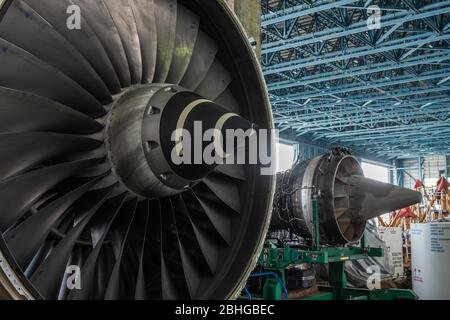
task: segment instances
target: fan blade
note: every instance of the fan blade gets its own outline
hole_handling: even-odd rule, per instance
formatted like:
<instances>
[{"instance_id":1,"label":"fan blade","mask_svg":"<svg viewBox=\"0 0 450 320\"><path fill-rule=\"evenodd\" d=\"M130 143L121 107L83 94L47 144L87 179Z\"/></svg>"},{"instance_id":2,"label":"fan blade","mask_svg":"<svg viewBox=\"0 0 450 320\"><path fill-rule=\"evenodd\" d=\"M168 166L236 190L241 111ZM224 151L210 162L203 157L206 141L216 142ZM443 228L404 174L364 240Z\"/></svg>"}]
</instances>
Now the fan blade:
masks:
<instances>
[{"instance_id":1,"label":"fan blade","mask_svg":"<svg viewBox=\"0 0 450 320\"><path fill-rule=\"evenodd\" d=\"M122 87L129 87L131 84L131 77L127 59L120 35L104 1L80 0L71 0L76 4L83 8L83 14L102 44L113 66Z\"/></svg>"},{"instance_id":2,"label":"fan blade","mask_svg":"<svg viewBox=\"0 0 450 320\"><path fill-rule=\"evenodd\" d=\"M179 212L183 213L188 220L193 230L198 244L201 252L208 266L209 270L211 274L215 274L217 270L218 256L219 248L215 240L209 233L204 231L201 227L196 224L191 217L185 204L184 198L182 198L183 206ZM193 198L197 198L196 197L192 192ZM194 217L196 215L191 215Z\"/></svg>"},{"instance_id":3,"label":"fan blade","mask_svg":"<svg viewBox=\"0 0 450 320\"><path fill-rule=\"evenodd\" d=\"M103 143L97 140L77 136L51 133L42 133L36 132L34 133L22 133L0 134L0 181L22 172L41 162L61 155L73 153L93 150L99 147Z\"/></svg>"},{"instance_id":4,"label":"fan blade","mask_svg":"<svg viewBox=\"0 0 450 320\"><path fill-rule=\"evenodd\" d=\"M194 14L183 6L178 5L177 14L175 47L173 54L170 70L165 83L178 84L180 83L190 63L194 48L195 42L197 38L199 29L200 21L199 17Z\"/></svg>"},{"instance_id":5,"label":"fan blade","mask_svg":"<svg viewBox=\"0 0 450 320\"><path fill-rule=\"evenodd\" d=\"M106 300L116 300L120 299L120 272L123 254L125 246L135 215L137 204L137 200L131 200L122 207L120 214L116 221L119 225L118 229L111 233L116 260L115 264L109 279L106 291L104 298Z\"/></svg>"},{"instance_id":6,"label":"fan blade","mask_svg":"<svg viewBox=\"0 0 450 320\"><path fill-rule=\"evenodd\" d=\"M120 270L121 299L132 299L136 296L137 282L142 252L141 251L147 223L148 213L148 200L143 200L138 202L136 211L132 225L125 243L123 255Z\"/></svg>"},{"instance_id":7,"label":"fan blade","mask_svg":"<svg viewBox=\"0 0 450 320\"><path fill-rule=\"evenodd\" d=\"M223 164L225 165L220 165L216 168L216 172L220 173L238 180L244 181L247 179L246 176L245 168L243 165L233 164L234 165L228 164Z\"/></svg>"},{"instance_id":8,"label":"fan blade","mask_svg":"<svg viewBox=\"0 0 450 320\"><path fill-rule=\"evenodd\" d=\"M163 252L161 252L161 271L162 293L162 299L165 300L177 300L177 293L176 288L171 278L171 274L167 266L166 259L163 254Z\"/></svg>"},{"instance_id":9,"label":"fan blade","mask_svg":"<svg viewBox=\"0 0 450 320\"><path fill-rule=\"evenodd\" d=\"M138 273L136 281L135 292L134 296L135 300L147 300L148 298L146 285L146 281L144 271L145 244L146 244L150 212L149 201L145 201L145 205L146 211L143 215L144 218L142 231L137 233L141 238Z\"/></svg>"},{"instance_id":10,"label":"fan blade","mask_svg":"<svg viewBox=\"0 0 450 320\"><path fill-rule=\"evenodd\" d=\"M45 243L41 246L28 265L28 267L24 271L24 275L28 278L30 278L35 271L50 253L53 249L55 245L56 240L50 240L45 242L43 242Z\"/></svg>"},{"instance_id":11,"label":"fan blade","mask_svg":"<svg viewBox=\"0 0 450 320\"><path fill-rule=\"evenodd\" d=\"M83 249L87 249L86 248L80 247L78 248L74 248L72 255L71 255L67 264L67 267L74 266L81 266L84 264L84 260ZM71 292L68 285L67 285L69 278L72 274L69 274L69 272L65 272L63 277L62 282L57 298L57 300L67 300L67 295ZM78 280L80 279L75 279Z\"/></svg>"},{"instance_id":12,"label":"fan blade","mask_svg":"<svg viewBox=\"0 0 450 320\"><path fill-rule=\"evenodd\" d=\"M0 68L2 71L0 74L0 86L8 87L14 89L28 91L54 100L93 117L98 117L102 116L106 113L102 105L91 95L80 86L58 70L40 60L29 53L5 40L0 38L0 45L3 49L0 53Z\"/></svg>"},{"instance_id":13,"label":"fan blade","mask_svg":"<svg viewBox=\"0 0 450 320\"><path fill-rule=\"evenodd\" d=\"M100 41L87 21L83 18L84 12L81 15L81 29L68 28L68 16L67 11L73 4L71 0L61 0L57 1L51 0L23 0L46 20L80 52L96 71L106 85L113 94L119 93L121 89L119 80L108 56Z\"/></svg>"},{"instance_id":14,"label":"fan blade","mask_svg":"<svg viewBox=\"0 0 450 320\"><path fill-rule=\"evenodd\" d=\"M197 39L189 66L181 82L182 86L190 90L195 90L201 83L206 76L214 61L216 55L218 51L218 47L216 43L203 32L199 30Z\"/></svg>"},{"instance_id":15,"label":"fan blade","mask_svg":"<svg viewBox=\"0 0 450 320\"><path fill-rule=\"evenodd\" d=\"M197 240L189 218L188 213L181 195L179 195L172 198L172 202L176 212L178 226L179 246L182 264L185 277L191 298L197 297L197 292L201 283L204 269L207 273L209 268L201 268L207 264L205 256L198 257L197 254L202 251ZM194 251L196 255L194 256Z\"/></svg>"},{"instance_id":16,"label":"fan blade","mask_svg":"<svg viewBox=\"0 0 450 320\"><path fill-rule=\"evenodd\" d=\"M231 76L221 63L217 60L215 60L205 77L198 87L195 90L196 93L207 99L214 100L222 94L228 86L232 80Z\"/></svg>"},{"instance_id":17,"label":"fan blade","mask_svg":"<svg viewBox=\"0 0 450 320\"><path fill-rule=\"evenodd\" d=\"M79 216L80 220L67 234L58 244L44 262L40 266L33 275L30 280L43 297L47 299L55 299L61 286L61 281L64 276L66 266L75 244L83 231L93 216L106 200L113 189L112 187L106 189L93 192L89 195L89 198L85 197L83 202L77 203L74 209L75 216Z\"/></svg>"},{"instance_id":18,"label":"fan blade","mask_svg":"<svg viewBox=\"0 0 450 320\"><path fill-rule=\"evenodd\" d=\"M174 209L170 198L165 198L161 200L161 212L163 213L161 217L162 233L161 251L162 295L164 300L185 299L189 297L189 293L183 268L180 252L178 231L174 213Z\"/></svg>"},{"instance_id":19,"label":"fan blade","mask_svg":"<svg viewBox=\"0 0 450 320\"><path fill-rule=\"evenodd\" d=\"M229 89L225 89L214 101L215 102L226 109L227 110L232 113L239 114L242 112L238 103Z\"/></svg>"},{"instance_id":20,"label":"fan blade","mask_svg":"<svg viewBox=\"0 0 450 320\"><path fill-rule=\"evenodd\" d=\"M172 206L171 217L171 225L173 225L173 229L174 235L177 239L177 243L178 247L177 250L179 253L179 259L180 259L185 281L189 292L189 296L191 299L196 296L197 291L201 282L201 278L198 269L185 249L182 244L183 242L180 234L180 230L175 213L175 208L174 203L171 199Z\"/></svg>"},{"instance_id":21,"label":"fan blade","mask_svg":"<svg viewBox=\"0 0 450 320\"><path fill-rule=\"evenodd\" d=\"M123 44L128 61L129 70L131 77L131 83L136 84L141 83L142 77L142 62L140 42L138 32L130 0L103 0L105 3L111 15L119 33Z\"/></svg>"},{"instance_id":22,"label":"fan blade","mask_svg":"<svg viewBox=\"0 0 450 320\"><path fill-rule=\"evenodd\" d=\"M228 177L223 176L212 173L203 181L213 193L228 206L232 209L236 211L237 213L241 213L240 194L238 185Z\"/></svg>"},{"instance_id":23,"label":"fan blade","mask_svg":"<svg viewBox=\"0 0 450 320\"><path fill-rule=\"evenodd\" d=\"M0 132L19 132L42 131L49 131L65 133L71 133L90 134L98 131L102 129L102 125L89 117L72 109L46 98L32 94L0 87L0 112L2 116L0 118Z\"/></svg>"},{"instance_id":24,"label":"fan blade","mask_svg":"<svg viewBox=\"0 0 450 320\"><path fill-rule=\"evenodd\" d=\"M146 267L146 274L149 278L145 279L148 281L147 292L151 299L162 299L161 263L161 251L162 253L161 244L161 207L159 199L149 201L149 211L150 213L149 218L147 238L145 259L144 263Z\"/></svg>"},{"instance_id":25,"label":"fan blade","mask_svg":"<svg viewBox=\"0 0 450 320\"><path fill-rule=\"evenodd\" d=\"M89 167L100 163L104 161L103 159L92 159L66 163L61 164L48 167L34 171L6 180L0 184L0 210L2 213L0 216L0 230L4 231L27 211L29 210L35 201L52 187L80 171Z\"/></svg>"},{"instance_id":26,"label":"fan blade","mask_svg":"<svg viewBox=\"0 0 450 320\"><path fill-rule=\"evenodd\" d=\"M10 250L14 255L17 262L24 270L50 232L52 227L71 206L103 178L100 177L92 180L78 188L70 192L51 203L4 235L7 244Z\"/></svg>"},{"instance_id":27,"label":"fan blade","mask_svg":"<svg viewBox=\"0 0 450 320\"><path fill-rule=\"evenodd\" d=\"M20 47L42 60L60 70L80 85L104 104L112 102L112 98L109 90L91 66L85 59L66 39L56 32L54 28L23 1L17 0L12 4L0 25L0 37Z\"/></svg>"},{"instance_id":28,"label":"fan blade","mask_svg":"<svg viewBox=\"0 0 450 320\"><path fill-rule=\"evenodd\" d=\"M210 221L216 230L222 238L227 244L229 246L231 243L231 221L232 217L231 217L229 212L228 212L222 207L218 203L213 203L205 199L201 199L201 198L197 196L197 199L208 217Z\"/></svg>"},{"instance_id":29,"label":"fan blade","mask_svg":"<svg viewBox=\"0 0 450 320\"><path fill-rule=\"evenodd\" d=\"M187 252L183 245L181 241L179 241L179 247L183 269L190 296L192 298L196 297L199 288L202 280L202 276L192 259Z\"/></svg>"},{"instance_id":30,"label":"fan blade","mask_svg":"<svg viewBox=\"0 0 450 320\"><path fill-rule=\"evenodd\" d=\"M132 6L136 22L138 32L140 40L142 61L142 83L152 83L155 73L157 50L157 34L155 18L155 9L154 0L132 0Z\"/></svg>"},{"instance_id":31,"label":"fan blade","mask_svg":"<svg viewBox=\"0 0 450 320\"><path fill-rule=\"evenodd\" d=\"M157 36L157 58L154 83L165 83L170 69L173 53L175 48L176 36L177 8L177 0L154 0Z\"/></svg>"},{"instance_id":32,"label":"fan blade","mask_svg":"<svg viewBox=\"0 0 450 320\"><path fill-rule=\"evenodd\" d=\"M125 197L125 193L112 199L110 199L102 206L97 214L94 218L91 229L91 236L94 248L92 252L91 252L82 268L81 273L83 275L81 279L81 289L71 291L68 296L68 300L86 300L92 298L95 270L101 249L107 235L119 211L123 204Z\"/></svg>"}]
</instances>

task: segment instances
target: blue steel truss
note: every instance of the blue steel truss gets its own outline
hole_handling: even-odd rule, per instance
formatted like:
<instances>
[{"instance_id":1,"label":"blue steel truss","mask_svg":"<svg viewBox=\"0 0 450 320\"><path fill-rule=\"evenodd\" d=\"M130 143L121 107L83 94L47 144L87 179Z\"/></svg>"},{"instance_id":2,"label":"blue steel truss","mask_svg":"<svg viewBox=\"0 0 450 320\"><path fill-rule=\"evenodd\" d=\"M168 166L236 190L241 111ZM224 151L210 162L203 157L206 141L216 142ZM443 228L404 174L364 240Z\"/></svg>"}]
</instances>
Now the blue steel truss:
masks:
<instances>
[{"instance_id":1,"label":"blue steel truss","mask_svg":"<svg viewBox=\"0 0 450 320\"><path fill-rule=\"evenodd\" d=\"M263 13L262 22L262 63L273 107L276 125L283 134L331 145L339 144L351 147L360 155L386 159L423 156L433 154L450 154L450 1L403 0L262 0ZM378 23L377 27L369 26L368 21ZM376 20L375 12L381 12L381 18Z\"/></svg>"}]
</instances>

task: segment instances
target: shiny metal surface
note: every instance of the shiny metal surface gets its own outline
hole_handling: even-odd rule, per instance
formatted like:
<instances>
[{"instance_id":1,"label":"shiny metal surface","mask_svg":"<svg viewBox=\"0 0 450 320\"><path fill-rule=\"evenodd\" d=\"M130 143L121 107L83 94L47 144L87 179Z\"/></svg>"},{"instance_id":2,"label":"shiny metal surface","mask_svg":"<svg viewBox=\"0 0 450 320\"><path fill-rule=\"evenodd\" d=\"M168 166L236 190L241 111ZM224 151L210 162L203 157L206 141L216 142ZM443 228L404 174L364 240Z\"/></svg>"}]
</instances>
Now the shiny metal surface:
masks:
<instances>
[{"instance_id":1,"label":"shiny metal surface","mask_svg":"<svg viewBox=\"0 0 450 320\"><path fill-rule=\"evenodd\" d=\"M176 37L177 7L177 0L154 0L155 10L155 17L158 45L155 76L154 81L156 83L165 83L170 70L171 63L175 47Z\"/></svg>"}]
</instances>

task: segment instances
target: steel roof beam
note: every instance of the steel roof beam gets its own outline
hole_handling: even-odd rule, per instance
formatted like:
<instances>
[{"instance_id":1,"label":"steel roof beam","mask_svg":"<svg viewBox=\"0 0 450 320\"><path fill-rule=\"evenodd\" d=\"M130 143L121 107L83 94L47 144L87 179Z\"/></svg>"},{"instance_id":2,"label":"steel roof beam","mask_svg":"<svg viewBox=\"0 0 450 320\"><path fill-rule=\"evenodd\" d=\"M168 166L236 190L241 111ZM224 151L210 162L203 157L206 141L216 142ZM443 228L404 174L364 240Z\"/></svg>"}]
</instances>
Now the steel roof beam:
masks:
<instances>
[{"instance_id":1,"label":"steel roof beam","mask_svg":"<svg viewBox=\"0 0 450 320\"><path fill-rule=\"evenodd\" d=\"M350 4L361 1L359 0L342 0L334 1L322 0L315 2L315 6L304 4L297 6L278 11L273 13L266 14L262 16L262 26L264 27L293 19L299 18L304 16L311 15L323 11L331 9L337 6Z\"/></svg>"},{"instance_id":2,"label":"steel roof beam","mask_svg":"<svg viewBox=\"0 0 450 320\"><path fill-rule=\"evenodd\" d=\"M306 104L292 103L289 101L282 104L275 104L273 107L274 113L283 114L302 111L310 111L314 109L326 108L327 112L333 109L340 108L350 108L347 110L352 111L356 108L358 110L362 110L358 107L350 107L345 100L338 102L334 100L328 101L325 99L320 99L321 103L310 103ZM394 107L398 108L407 107L411 105L431 103L447 102L450 98L448 95L442 94L440 95L433 95L423 96L419 98L408 99L401 103L398 102L394 104L390 101L382 100L379 101L375 100L368 100L365 104L370 107L375 109L377 108Z\"/></svg>"},{"instance_id":3,"label":"steel roof beam","mask_svg":"<svg viewBox=\"0 0 450 320\"><path fill-rule=\"evenodd\" d=\"M361 67L357 67L346 69L340 69L336 71L323 73L324 74L316 74L309 76L305 76L298 79L273 82L268 82L268 89L272 91L297 87L308 84L313 84L349 78L356 76L362 76L377 73L395 70L427 64L444 62L450 59L450 53L437 52L433 52L422 56L416 56L394 64L390 61L380 63L371 65L366 65Z\"/></svg>"},{"instance_id":4,"label":"steel roof beam","mask_svg":"<svg viewBox=\"0 0 450 320\"><path fill-rule=\"evenodd\" d=\"M404 125L384 127L380 127L369 129L356 130L350 131L346 131L339 133L327 135L328 138L338 138L339 140L350 141L357 141L361 139L368 139L382 134L383 133L401 132L405 130L421 129L430 128L436 130L439 128L445 128L445 124L438 124L434 121L424 122L424 123ZM447 125L450 125L450 122L447 122Z\"/></svg>"},{"instance_id":5,"label":"steel roof beam","mask_svg":"<svg viewBox=\"0 0 450 320\"><path fill-rule=\"evenodd\" d=\"M391 108L395 108L395 112L402 113L412 112L411 107L417 107L431 109L434 111L441 111L441 109L436 110L436 108L450 105L450 97L444 96L439 96L437 97L427 97L416 100L407 101L403 104L395 106L391 103L370 105L371 110L378 112L390 112ZM351 115L355 113L361 113L365 111L357 107L335 107L329 105L325 105L316 108L330 114L336 113L342 115ZM275 109L273 113L282 119L289 120L289 118L302 117L307 120L310 117L318 116L316 114L312 113L310 109L306 109L299 108L291 111L297 113L294 115L289 115L279 112Z\"/></svg>"},{"instance_id":6,"label":"steel roof beam","mask_svg":"<svg viewBox=\"0 0 450 320\"><path fill-rule=\"evenodd\" d=\"M418 86L420 87L415 87L403 89L396 91L392 91L388 94L380 95L369 95L365 94L353 96L352 98L345 98L345 104L356 103L364 103L370 100L376 101L377 100L382 100L391 99L410 96L423 94L427 94L437 92L448 91L450 90L450 86L442 86L438 87L432 86ZM273 103L291 101L297 101L291 96L287 95L285 96L273 101Z\"/></svg>"},{"instance_id":7,"label":"steel roof beam","mask_svg":"<svg viewBox=\"0 0 450 320\"><path fill-rule=\"evenodd\" d=\"M362 84L342 85L337 87L325 88L317 88L321 91L317 92L306 91L301 94L287 94L288 98L294 100L304 100L312 98L316 98L331 94L336 95L351 92L397 85L429 80L439 79L444 78L450 76L450 69L438 69L423 74L419 76L409 75L396 77L389 80L384 79L374 80L371 81L367 84ZM284 95L277 94L281 99Z\"/></svg>"},{"instance_id":8,"label":"steel roof beam","mask_svg":"<svg viewBox=\"0 0 450 320\"><path fill-rule=\"evenodd\" d=\"M281 40L262 45L262 53L267 54L290 49L297 47L309 45L318 42L322 42L355 34L369 31L368 25L366 20L348 26L347 28L340 27L332 28L310 34L299 36L286 40ZM402 24L439 15L445 14L450 12L450 0L429 5L423 8L420 13L412 12L398 12L393 14L381 16L380 28L393 27L400 27ZM387 33L377 41L377 45L381 43L389 34ZM387 32L392 33L395 29L393 28ZM423 10L431 10L425 12Z\"/></svg>"},{"instance_id":9,"label":"steel roof beam","mask_svg":"<svg viewBox=\"0 0 450 320\"><path fill-rule=\"evenodd\" d=\"M283 72L297 70L304 68L321 65L354 58L359 58L365 56L386 52L398 49L402 49L412 47L418 47L430 43L450 39L450 34L446 34L438 36L430 32L411 36L386 42L380 47L372 48L374 47L368 46L360 47L349 49L344 53L341 51L332 52L328 54L325 54L319 57L315 56L307 58L297 59L291 61L275 64L269 67L263 67L265 76Z\"/></svg>"},{"instance_id":10,"label":"steel roof beam","mask_svg":"<svg viewBox=\"0 0 450 320\"><path fill-rule=\"evenodd\" d=\"M327 119L326 116L320 117L313 117L315 116L308 117L301 115L297 116L302 118L302 128L319 129L328 126L339 126L340 128L352 126L356 124L363 124L369 126L375 126L384 123L392 123L394 119L402 122L409 123L414 121L418 121L422 119L430 119L429 113L424 111L420 112L415 110L412 116L413 110L409 110L402 113L394 112L383 112L376 115L358 115L354 116L346 115L340 115L344 120L335 120ZM442 115L450 112L450 107L443 107L448 105L442 105L442 109L439 111ZM275 119L275 123L278 120L286 122L296 120L292 117L287 119L283 118ZM325 119L327 120L320 120Z\"/></svg>"}]
</instances>

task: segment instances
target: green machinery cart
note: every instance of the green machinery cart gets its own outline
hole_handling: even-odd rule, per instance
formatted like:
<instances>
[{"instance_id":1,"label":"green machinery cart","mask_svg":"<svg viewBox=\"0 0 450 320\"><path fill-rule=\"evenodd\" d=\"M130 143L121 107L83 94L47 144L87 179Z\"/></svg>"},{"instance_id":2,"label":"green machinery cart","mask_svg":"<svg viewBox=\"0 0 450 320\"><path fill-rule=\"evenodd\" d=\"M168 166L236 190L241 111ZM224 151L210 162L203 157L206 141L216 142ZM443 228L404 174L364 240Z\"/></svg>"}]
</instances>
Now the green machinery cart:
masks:
<instances>
[{"instance_id":1,"label":"green machinery cart","mask_svg":"<svg viewBox=\"0 0 450 320\"><path fill-rule=\"evenodd\" d=\"M305 299L307 300L387 300L404 299L413 300L418 298L412 290L394 289L384 289L374 290L355 288L347 288L347 281L345 271L345 262L351 260L358 260L370 257L380 257L384 256L384 250L381 248L371 248L367 246L367 242L364 235L359 245L355 246L348 245L341 247L325 247L320 244L320 233L318 219L318 207L317 200L313 199L314 240L311 248L303 249L299 249L288 246L281 248L276 247L271 242L272 247L267 247L263 249L259 259L259 266L264 269L264 273L259 273L267 278L263 290L263 298L267 300L280 300L287 297L286 282L286 268L292 265L296 265L305 263L326 264L329 266L329 280L330 286L323 286L319 287L319 293Z\"/></svg>"}]
</instances>

